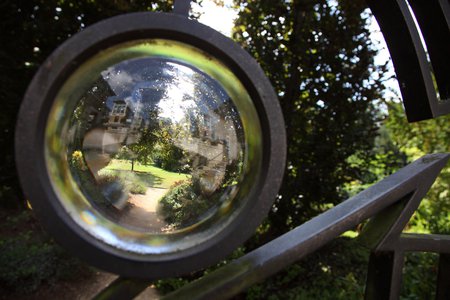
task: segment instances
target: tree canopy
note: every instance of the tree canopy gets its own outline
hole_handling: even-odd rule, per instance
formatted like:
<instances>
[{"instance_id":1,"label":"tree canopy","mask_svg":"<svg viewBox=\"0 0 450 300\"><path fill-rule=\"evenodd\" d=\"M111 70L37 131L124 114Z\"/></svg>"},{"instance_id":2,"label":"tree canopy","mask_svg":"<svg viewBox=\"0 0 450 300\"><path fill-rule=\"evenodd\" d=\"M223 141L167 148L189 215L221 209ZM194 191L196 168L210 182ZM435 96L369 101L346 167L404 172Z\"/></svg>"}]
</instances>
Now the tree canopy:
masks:
<instances>
[{"instance_id":1,"label":"tree canopy","mask_svg":"<svg viewBox=\"0 0 450 300\"><path fill-rule=\"evenodd\" d=\"M353 155L364 157L370 154L377 131L377 111L373 103L382 95L383 83L373 74L382 71L374 63L375 50L372 44L368 27L369 17L364 1L299 1L236 1L239 13L233 36L256 58L268 75L279 97L285 118L288 141L288 159L284 182L269 221L279 230L286 230L307 220L330 205L339 203L346 195L341 187L346 183L358 178L361 167L355 168L347 159Z\"/></svg>"}]
</instances>

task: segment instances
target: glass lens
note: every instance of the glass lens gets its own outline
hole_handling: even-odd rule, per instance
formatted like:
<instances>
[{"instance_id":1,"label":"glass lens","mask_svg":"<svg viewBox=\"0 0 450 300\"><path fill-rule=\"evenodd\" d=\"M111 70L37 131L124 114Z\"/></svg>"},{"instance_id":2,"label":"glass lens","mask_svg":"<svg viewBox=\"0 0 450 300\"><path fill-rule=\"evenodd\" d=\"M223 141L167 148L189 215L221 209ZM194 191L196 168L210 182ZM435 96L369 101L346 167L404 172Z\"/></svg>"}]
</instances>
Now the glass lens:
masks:
<instances>
[{"instance_id":1,"label":"glass lens","mask_svg":"<svg viewBox=\"0 0 450 300\"><path fill-rule=\"evenodd\" d=\"M219 232L236 216L250 192L261 164L261 134L257 114L248 93L237 78L223 64L197 49L177 42L162 40L152 40L124 44L108 50L89 60L72 75L59 92L47 124L46 139L47 166L56 192L69 215L89 233L115 247L139 253L163 253L201 243Z\"/></svg>"},{"instance_id":2,"label":"glass lens","mask_svg":"<svg viewBox=\"0 0 450 300\"><path fill-rule=\"evenodd\" d=\"M242 123L236 108L229 96L216 80L194 68L165 58L138 58L124 61L106 69L80 99L70 119L70 127L75 129L68 143L68 159L72 175L89 201L106 217L126 227L141 231L160 233L170 232L190 226L203 220L216 211L224 201L230 198L242 177L242 168L244 160L245 141Z\"/></svg>"}]
</instances>

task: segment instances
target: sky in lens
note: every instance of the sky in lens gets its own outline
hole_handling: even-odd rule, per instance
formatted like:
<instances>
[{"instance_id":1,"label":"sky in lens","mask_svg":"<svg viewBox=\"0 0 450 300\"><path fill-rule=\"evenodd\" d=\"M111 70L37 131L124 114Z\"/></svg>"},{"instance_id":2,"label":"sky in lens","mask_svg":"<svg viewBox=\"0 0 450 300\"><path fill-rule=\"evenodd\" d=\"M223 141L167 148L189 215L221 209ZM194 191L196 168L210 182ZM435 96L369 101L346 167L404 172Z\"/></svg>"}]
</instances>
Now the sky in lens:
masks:
<instances>
[{"instance_id":1,"label":"sky in lens","mask_svg":"<svg viewBox=\"0 0 450 300\"><path fill-rule=\"evenodd\" d=\"M180 122L185 116L186 111L194 109L199 112L206 113L217 110L231 100L222 87L208 75L191 66L187 66L180 62L164 58L139 58L126 60L110 67L101 73L103 78L108 84L115 96L108 97L106 104L111 111L115 101L122 100L126 102L133 112L139 112L145 108L160 108L160 117L170 119L174 122Z\"/></svg>"}]
</instances>

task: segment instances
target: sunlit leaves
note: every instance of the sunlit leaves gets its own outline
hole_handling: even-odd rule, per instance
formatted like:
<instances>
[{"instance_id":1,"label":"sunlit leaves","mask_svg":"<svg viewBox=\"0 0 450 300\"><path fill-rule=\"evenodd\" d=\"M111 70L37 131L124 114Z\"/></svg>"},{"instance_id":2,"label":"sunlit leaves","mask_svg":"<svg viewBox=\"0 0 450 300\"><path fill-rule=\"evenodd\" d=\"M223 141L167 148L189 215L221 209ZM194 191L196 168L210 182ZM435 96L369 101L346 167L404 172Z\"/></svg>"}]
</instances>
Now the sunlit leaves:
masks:
<instances>
[{"instance_id":1,"label":"sunlit leaves","mask_svg":"<svg viewBox=\"0 0 450 300\"><path fill-rule=\"evenodd\" d=\"M407 156L409 161L411 161L428 153L445 152L450 152L450 116L445 116L434 119L409 124L404 116L403 108L400 103L389 102L389 115L386 121L386 126L393 143ZM450 220L449 216L450 208L450 198L449 194L450 186L450 166L443 170L424 200L413 218L412 223L416 229L422 227L427 231L434 233L446 234L450 234Z\"/></svg>"},{"instance_id":2,"label":"sunlit leaves","mask_svg":"<svg viewBox=\"0 0 450 300\"><path fill-rule=\"evenodd\" d=\"M373 58L375 54L369 38L368 15L363 1L234 1L240 10L233 36L255 57L265 70L278 94L284 113L288 136L288 165L282 190L282 200L277 201L271 220L279 230L288 229L303 222L332 203L337 203L346 196L341 188L345 183L359 178L358 168L362 168L367 159L362 159L362 165L355 167L348 163L347 158L356 153L363 157L369 156L376 134L378 113L373 104L380 96L382 88L381 76L372 76L380 70L374 65Z\"/></svg>"}]
</instances>

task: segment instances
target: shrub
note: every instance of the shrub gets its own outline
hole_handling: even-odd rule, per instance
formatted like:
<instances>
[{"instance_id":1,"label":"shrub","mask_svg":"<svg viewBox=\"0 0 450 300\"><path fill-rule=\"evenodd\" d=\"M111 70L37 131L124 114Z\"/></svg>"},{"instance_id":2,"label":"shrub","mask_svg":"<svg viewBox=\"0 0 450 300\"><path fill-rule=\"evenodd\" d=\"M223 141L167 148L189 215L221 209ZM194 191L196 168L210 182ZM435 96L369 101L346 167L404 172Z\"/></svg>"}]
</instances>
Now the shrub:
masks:
<instances>
[{"instance_id":1,"label":"shrub","mask_svg":"<svg viewBox=\"0 0 450 300\"><path fill-rule=\"evenodd\" d=\"M197 184L191 180L174 186L170 190L160 201L159 212L163 215L166 222L178 228L185 227L195 223L211 206L211 200L201 196L198 190Z\"/></svg>"},{"instance_id":2,"label":"shrub","mask_svg":"<svg viewBox=\"0 0 450 300\"><path fill-rule=\"evenodd\" d=\"M9 179L4 180L0 186L0 208L7 208L11 209L24 207L24 200L23 202L24 197L21 193L20 187L17 182L14 178L14 175Z\"/></svg>"},{"instance_id":3,"label":"shrub","mask_svg":"<svg viewBox=\"0 0 450 300\"><path fill-rule=\"evenodd\" d=\"M98 182L101 185L105 185L115 183L119 185L123 193L145 194L147 189L147 185L137 176L133 173L129 172L109 170L106 170L101 172Z\"/></svg>"},{"instance_id":4,"label":"shrub","mask_svg":"<svg viewBox=\"0 0 450 300\"><path fill-rule=\"evenodd\" d=\"M176 146L172 144L166 144L159 147L152 155L152 160L154 165L165 170L173 172L182 172L180 171L186 172L190 171L190 167L185 154L181 149Z\"/></svg>"},{"instance_id":5,"label":"shrub","mask_svg":"<svg viewBox=\"0 0 450 300\"><path fill-rule=\"evenodd\" d=\"M405 254L405 263L403 271L403 277L401 299L410 300L431 299L435 299L435 294L436 290L435 287L438 270L438 254L432 253L424 253L414 252Z\"/></svg>"},{"instance_id":6,"label":"shrub","mask_svg":"<svg viewBox=\"0 0 450 300\"><path fill-rule=\"evenodd\" d=\"M147 190L147 186L141 182L132 182L130 186L130 192L133 194L145 194Z\"/></svg>"},{"instance_id":7,"label":"shrub","mask_svg":"<svg viewBox=\"0 0 450 300\"><path fill-rule=\"evenodd\" d=\"M31 230L22 227L29 227L29 224L35 222L28 211L26 211L17 216L9 217L1 226L5 228L14 228L16 232L11 232L11 236L2 236L0 243L0 290L0 294L13 293L29 293L35 291L44 283L53 284L60 280L71 280L83 276L93 274L92 269L66 253L64 249L57 245L51 240L37 227Z\"/></svg>"}]
</instances>

